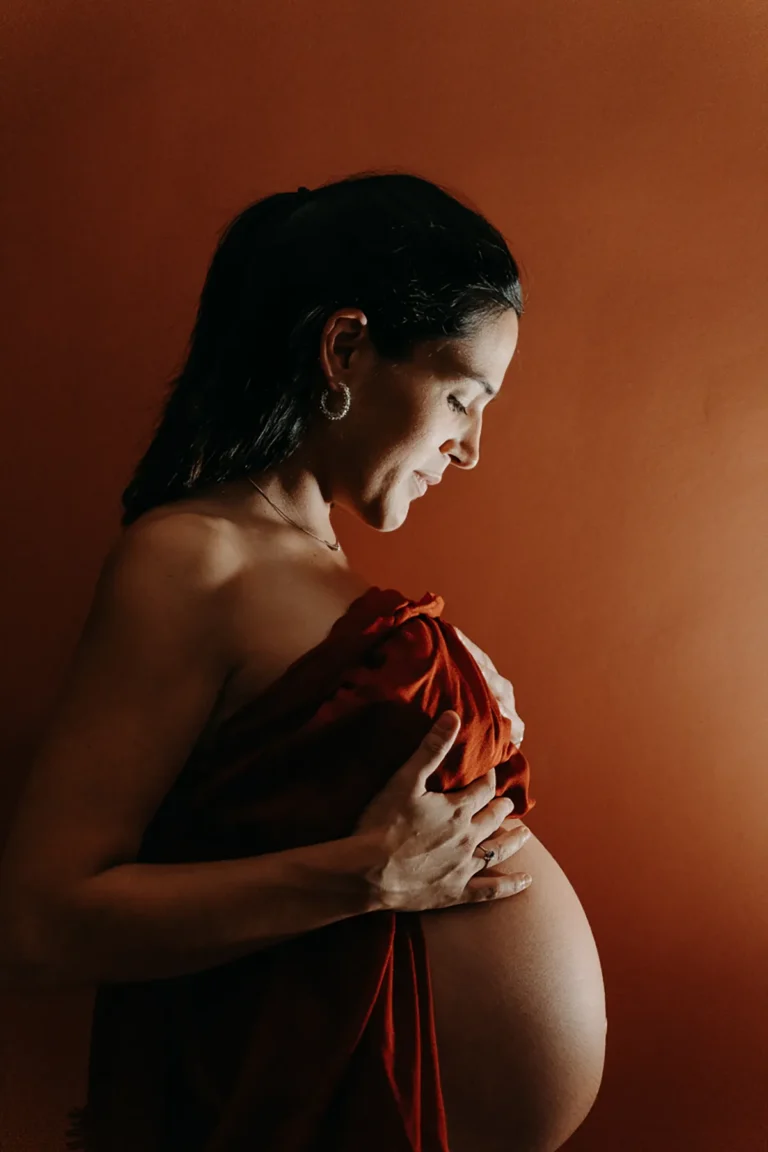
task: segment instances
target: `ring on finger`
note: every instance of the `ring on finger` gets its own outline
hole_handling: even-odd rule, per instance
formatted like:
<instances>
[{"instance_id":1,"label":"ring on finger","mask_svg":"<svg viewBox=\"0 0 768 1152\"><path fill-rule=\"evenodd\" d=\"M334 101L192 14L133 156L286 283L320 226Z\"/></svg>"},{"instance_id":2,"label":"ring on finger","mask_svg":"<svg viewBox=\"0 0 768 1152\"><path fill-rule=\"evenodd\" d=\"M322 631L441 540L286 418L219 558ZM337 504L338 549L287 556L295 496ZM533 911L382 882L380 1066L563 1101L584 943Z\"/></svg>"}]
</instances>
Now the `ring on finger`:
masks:
<instances>
[{"instance_id":1,"label":"ring on finger","mask_svg":"<svg viewBox=\"0 0 768 1152\"><path fill-rule=\"evenodd\" d=\"M483 848L482 846L478 846L484 858L484 866L486 866L492 862L496 854L495 850Z\"/></svg>"}]
</instances>

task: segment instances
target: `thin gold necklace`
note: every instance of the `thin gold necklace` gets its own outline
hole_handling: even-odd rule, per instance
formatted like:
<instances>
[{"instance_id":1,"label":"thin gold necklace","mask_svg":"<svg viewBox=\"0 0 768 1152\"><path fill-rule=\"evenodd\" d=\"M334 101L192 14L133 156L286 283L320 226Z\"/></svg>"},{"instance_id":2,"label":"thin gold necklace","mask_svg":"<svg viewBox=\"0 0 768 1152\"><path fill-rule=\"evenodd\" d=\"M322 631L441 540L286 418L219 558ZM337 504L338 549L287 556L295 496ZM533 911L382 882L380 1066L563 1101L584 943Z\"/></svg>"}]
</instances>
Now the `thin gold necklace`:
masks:
<instances>
[{"instance_id":1,"label":"thin gold necklace","mask_svg":"<svg viewBox=\"0 0 768 1152\"><path fill-rule=\"evenodd\" d=\"M283 512L255 482L249 475L247 478L254 488L262 494L281 516L294 526L313 537L317 540L325 544L330 550L337 551L341 548L338 541L332 544L323 539L301 525L294 521Z\"/></svg>"}]
</instances>

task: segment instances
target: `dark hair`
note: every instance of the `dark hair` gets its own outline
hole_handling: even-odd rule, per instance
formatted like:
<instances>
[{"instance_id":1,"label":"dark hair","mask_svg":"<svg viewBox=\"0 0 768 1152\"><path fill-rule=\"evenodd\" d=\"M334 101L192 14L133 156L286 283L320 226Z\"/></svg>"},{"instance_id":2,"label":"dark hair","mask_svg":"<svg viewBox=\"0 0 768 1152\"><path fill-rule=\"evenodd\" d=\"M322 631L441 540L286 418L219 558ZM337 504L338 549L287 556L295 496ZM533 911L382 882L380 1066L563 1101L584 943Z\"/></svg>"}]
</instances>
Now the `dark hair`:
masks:
<instances>
[{"instance_id":1,"label":"dark hair","mask_svg":"<svg viewBox=\"0 0 768 1152\"><path fill-rule=\"evenodd\" d=\"M412 174L375 172L354 175L313 189L272 194L246 207L223 230L205 278L185 363L173 381L152 440L122 496L124 527L151 508L190 495L194 489L262 472L286 460L301 444L326 381L319 362L320 337L326 321L338 308L358 307L367 315L369 339L382 358L406 362L420 341L470 335L482 321L512 308L521 317L523 300L518 268L501 233L485 217L434 183Z\"/></svg>"}]
</instances>

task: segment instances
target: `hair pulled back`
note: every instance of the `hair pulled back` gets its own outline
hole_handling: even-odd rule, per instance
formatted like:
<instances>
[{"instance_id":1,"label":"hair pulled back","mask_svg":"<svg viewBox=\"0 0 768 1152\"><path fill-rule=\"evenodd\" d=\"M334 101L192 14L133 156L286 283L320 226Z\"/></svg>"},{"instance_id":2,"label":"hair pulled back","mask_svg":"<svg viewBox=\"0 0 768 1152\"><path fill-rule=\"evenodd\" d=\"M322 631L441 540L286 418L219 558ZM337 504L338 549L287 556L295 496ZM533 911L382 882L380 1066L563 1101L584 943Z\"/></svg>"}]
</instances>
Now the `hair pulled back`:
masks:
<instances>
[{"instance_id":1,"label":"hair pulled back","mask_svg":"<svg viewBox=\"0 0 768 1152\"><path fill-rule=\"evenodd\" d=\"M286 460L301 445L326 382L319 361L320 338L327 319L339 308L359 307L368 318L368 336L380 357L406 362L421 341L470 335L482 322L510 308L522 317L523 295L517 266L502 235L484 216L432 182L412 174L376 172L353 175L313 189L274 193L247 206L223 229L206 275L185 360L172 382L151 441L122 496L124 527L151 508L192 494L196 489L268 470Z\"/></svg>"}]
</instances>

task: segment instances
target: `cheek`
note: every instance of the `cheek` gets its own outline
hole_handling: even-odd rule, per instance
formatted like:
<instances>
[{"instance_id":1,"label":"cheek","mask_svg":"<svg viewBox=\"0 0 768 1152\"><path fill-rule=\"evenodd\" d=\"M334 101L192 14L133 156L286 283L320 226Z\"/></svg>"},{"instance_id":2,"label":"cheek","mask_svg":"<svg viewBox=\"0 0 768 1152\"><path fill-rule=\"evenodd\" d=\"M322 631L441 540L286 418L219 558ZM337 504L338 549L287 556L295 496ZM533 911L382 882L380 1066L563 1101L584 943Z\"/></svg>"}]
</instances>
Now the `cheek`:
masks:
<instances>
[{"instance_id":1,"label":"cheek","mask_svg":"<svg viewBox=\"0 0 768 1152\"><path fill-rule=\"evenodd\" d=\"M366 461L369 475L377 475L383 481L402 483L419 467L434 467L438 459L438 452L448 433L449 415L434 398L427 399L423 392L404 391L396 388L382 388L375 403L368 408L361 428L360 444L361 458Z\"/></svg>"}]
</instances>

